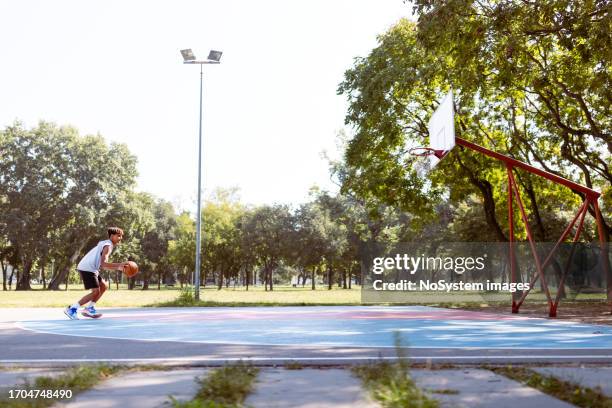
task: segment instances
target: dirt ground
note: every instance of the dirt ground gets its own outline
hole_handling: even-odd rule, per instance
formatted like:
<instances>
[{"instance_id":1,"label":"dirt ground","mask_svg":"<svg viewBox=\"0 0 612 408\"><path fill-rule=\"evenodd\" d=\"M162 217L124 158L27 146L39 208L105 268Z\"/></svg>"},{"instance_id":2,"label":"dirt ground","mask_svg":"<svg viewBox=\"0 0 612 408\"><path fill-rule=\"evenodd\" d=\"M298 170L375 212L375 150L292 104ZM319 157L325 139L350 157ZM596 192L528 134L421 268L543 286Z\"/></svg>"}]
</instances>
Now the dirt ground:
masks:
<instances>
[{"instance_id":1,"label":"dirt ground","mask_svg":"<svg viewBox=\"0 0 612 408\"><path fill-rule=\"evenodd\" d=\"M564 302L562 301L558 307L556 319L596 324L612 325L612 316L610 306L605 302L570 301ZM548 317L547 305L544 303L530 303L525 300L519 311L519 315L527 315L531 317ZM471 305L458 308L469 310L475 310L507 314L511 314L511 307L509 301L508 304Z\"/></svg>"}]
</instances>

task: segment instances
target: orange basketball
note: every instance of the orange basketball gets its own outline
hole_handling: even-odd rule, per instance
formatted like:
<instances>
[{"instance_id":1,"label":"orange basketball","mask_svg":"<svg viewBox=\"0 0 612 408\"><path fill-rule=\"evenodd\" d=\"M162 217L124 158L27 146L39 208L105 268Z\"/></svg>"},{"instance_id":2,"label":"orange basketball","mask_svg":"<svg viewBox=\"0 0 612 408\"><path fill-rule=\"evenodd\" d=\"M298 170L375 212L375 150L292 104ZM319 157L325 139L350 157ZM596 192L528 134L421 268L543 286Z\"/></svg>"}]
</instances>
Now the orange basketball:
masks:
<instances>
[{"instance_id":1,"label":"orange basketball","mask_svg":"<svg viewBox=\"0 0 612 408\"><path fill-rule=\"evenodd\" d=\"M126 276L131 277L135 276L139 271L138 265L134 262L133 261L129 261L124 267L123 272Z\"/></svg>"}]
</instances>

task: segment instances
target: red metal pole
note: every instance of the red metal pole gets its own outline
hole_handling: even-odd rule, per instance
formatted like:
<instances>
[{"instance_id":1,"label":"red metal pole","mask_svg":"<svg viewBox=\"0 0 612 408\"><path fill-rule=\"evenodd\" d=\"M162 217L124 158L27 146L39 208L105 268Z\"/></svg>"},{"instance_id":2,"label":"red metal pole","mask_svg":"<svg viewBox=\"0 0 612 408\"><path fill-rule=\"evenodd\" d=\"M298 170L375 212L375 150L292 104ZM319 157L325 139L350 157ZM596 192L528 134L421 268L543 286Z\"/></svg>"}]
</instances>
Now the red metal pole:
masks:
<instances>
[{"instance_id":1,"label":"red metal pole","mask_svg":"<svg viewBox=\"0 0 612 408\"><path fill-rule=\"evenodd\" d=\"M557 302L553 304L544 275L544 271L561 242L565 239L578 218L582 214L577 236L582 228L584 218L588 208L588 204L591 200L594 206L602 255L603 273L607 280L607 298L612 314L612 275L608 257L607 238L603 229L603 222L597 201L602 193L528 164L478 145L456 136L455 140L457 144L501 161L505 163L508 170L509 188L508 205L509 209L508 213L510 232L509 255L512 281L515 282L514 247L513 213L512 208L512 191L514 191L525 226L538 271L538 274L533 277L529 289L524 292L517 304L513 293L512 312L516 314L536 280L541 277L549 305L549 313L556 313ZM537 254L518 187L513 175L513 167L520 168L584 194L585 198L581 208L576 215L542 265ZM435 156L441 159L450 151L435 151Z\"/></svg>"},{"instance_id":2,"label":"red metal pole","mask_svg":"<svg viewBox=\"0 0 612 408\"><path fill-rule=\"evenodd\" d=\"M516 283L516 271L514 255L514 237L513 214L513 202L512 183L510 177L512 170L512 166L507 162L508 182L508 212L509 234L509 255L510 277L511 283ZM512 292L512 307L511 309L512 313L519 313L519 306L516 301L516 292Z\"/></svg>"},{"instance_id":3,"label":"red metal pole","mask_svg":"<svg viewBox=\"0 0 612 408\"><path fill-rule=\"evenodd\" d=\"M528 221L526 213L524 209L519 190L513 175L511 171L509 174L514 190L515 196L521 213L525 228L533 255L536 263L536 267L540 276L548 302L550 311L552 305L552 300L544 274L540 260L536 250L533 238L530 230Z\"/></svg>"},{"instance_id":4,"label":"red metal pole","mask_svg":"<svg viewBox=\"0 0 612 408\"><path fill-rule=\"evenodd\" d=\"M601 194L601 193L584 186L538 168L505 155L493 151L458 137L456 137L456 142L457 144L471 149L504 162L511 165L528 171L563 185L592 197L598 198Z\"/></svg>"},{"instance_id":5,"label":"red metal pole","mask_svg":"<svg viewBox=\"0 0 612 408\"><path fill-rule=\"evenodd\" d=\"M549 317L556 317L556 313L557 309L564 286L565 279L574 254L576 243L578 240L583 227L583 223L588 209L588 204L589 200L587 199L583 204L581 208L581 214L580 221L575 233L574 238L572 242L572 247L560 280L559 285L553 306L549 312Z\"/></svg>"},{"instance_id":6,"label":"red metal pole","mask_svg":"<svg viewBox=\"0 0 612 408\"><path fill-rule=\"evenodd\" d=\"M598 204L597 199L593 201L594 210L596 214L596 219L597 223L600 246L601 250L602 264L602 273L606 279L607 283L607 296L608 304L611 314L612 312L612 274L610 268L607 242L607 238L604 231L603 226L603 222L600 210Z\"/></svg>"},{"instance_id":7,"label":"red metal pole","mask_svg":"<svg viewBox=\"0 0 612 408\"><path fill-rule=\"evenodd\" d=\"M543 270L545 270L559 246L567 236L583 211L586 211L588 208L588 199L584 200L578 212L560 237L542 265ZM537 281L539 275L535 275L532 279L530 283L530 287L528 290L524 291L518 303L518 307L520 307L533 286Z\"/></svg>"}]
</instances>

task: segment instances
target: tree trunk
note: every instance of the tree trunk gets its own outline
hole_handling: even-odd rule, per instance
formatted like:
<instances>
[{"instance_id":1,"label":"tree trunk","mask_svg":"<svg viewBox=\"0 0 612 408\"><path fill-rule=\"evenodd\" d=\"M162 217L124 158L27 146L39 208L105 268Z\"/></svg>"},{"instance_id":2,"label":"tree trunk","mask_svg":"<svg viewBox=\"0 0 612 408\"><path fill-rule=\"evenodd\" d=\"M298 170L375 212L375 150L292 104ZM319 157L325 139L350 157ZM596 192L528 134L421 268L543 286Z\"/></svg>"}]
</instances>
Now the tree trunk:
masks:
<instances>
[{"instance_id":1,"label":"tree trunk","mask_svg":"<svg viewBox=\"0 0 612 408\"><path fill-rule=\"evenodd\" d=\"M70 257L68 262L64 268L57 268L61 271L55 274L53 278L49 283L48 290L59 290L60 284L66 281L70 271L71 265L73 265L76 261L86 242L82 242L81 244Z\"/></svg>"},{"instance_id":2,"label":"tree trunk","mask_svg":"<svg viewBox=\"0 0 612 408\"><path fill-rule=\"evenodd\" d=\"M561 266L557 261L552 261L551 265L555 272L557 283L558 288L557 291L559 293L560 299L565 299L567 296L565 290L565 285L561 285L561 281L563 273L563 270Z\"/></svg>"},{"instance_id":3,"label":"tree trunk","mask_svg":"<svg viewBox=\"0 0 612 408\"><path fill-rule=\"evenodd\" d=\"M457 161L468 177L472 185L473 185L479 189L483 198L483 205L487 224L494 232L500 242L507 242L508 240L497 220L495 209L495 201L493 195L493 189L491 183L487 180L478 178L472 170L464 164L459 155L456 155Z\"/></svg>"},{"instance_id":4,"label":"tree trunk","mask_svg":"<svg viewBox=\"0 0 612 408\"><path fill-rule=\"evenodd\" d=\"M47 286L47 290L60 290L60 285L65 282L65 277L64 279L65 274L69 273L69 260L64 261L66 262L61 262L57 264L54 268L54 272Z\"/></svg>"},{"instance_id":5,"label":"tree trunk","mask_svg":"<svg viewBox=\"0 0 612 408\"><path fill-rule=\"evenodd\" d=\"M12 267L11 272L11 274L9 278L9 292L12 288L12 284L13 278L15 274L16 268L14 267Z\"/></svg>"},{"instance_id":6,"label":"tree trunk","mask_svg":"<svg viewBox=\"0 0 612 408\"><path fill-rule=\"evenodd\" d=\"M43 290L47 289L46 288L46 284L45 269L44 264L41 269L41 275L43 286Z\"/></svg>"},{"instance_id":7,"label":"tree trunk","mask_svg":"<svg viewBox=\"0 0 612 408\"><path fill-rule=\"evenodd\" d=\"M33 260L23 258L25 259L22 260L23 268L22 272L17 282L16 290L31 290L30 282L31 278L31 269L33 265Z\"/></svg>"},{"instance_id":8,"label":"tree trunk","mask_svg":"<svg viewBox=\"0 0 612 408\"><path fill-rule=\"evenodd\" d=\"M7 282L7 271L8 265L3 262L4 261L0 259L0 266L2 270L3 284L3 291L7 291L6 280Z\"/></svg>"},{"instance_id":9,"label":"tree trunk","mask_svg":"<svg viewBox=\"0 0 612 408\"><path fill-rule=\"evenodd\" d=\"M533 186L522 183L526 193L527 193L529 199L532 212L531 213L535 221L536 225L535 232L534 230L535 239L543 242L547 240L547 236L545 228L539 210Z\"/></svg>"},{"instance_id":10,"label":"tree trunk","mask_svg":"<svg viewBox=\"0 0 612 408\"><path fill-rule=\"evenodd\" d=\"M311 289L314 290L315 290L315 278L317 267L313 267L312 271L311 280Z\"/></svg>"},{"instance_id":11,"label":"tree trunk","mask_svg":"<svg viewBox=\"0 0 612 408\"><path fill-rule=\"evenodd\" d=\"M331 290L332 288L332 284L333 272L331 262L330 262L328 266L328 271L327 269L328 275L328 290Z\"/></svg>"},{"instance_id":12,"label":"tree trunk","mask_svg":"<svg viewBox=\"0 0 612 408\"><path fill-rule=\"evenodd\" d=\"M250 278L250 270L249 266L246 266L245 269L245 276L246 290L247 292L249 288Z\"/></svg>"},{"instance_id":13,"label":"tree trunk","mask_svg":"<svg viewBox=\"0 0 612 408\"><path fill-rule=\"evenodd\" d=\"M270 291L273 291L273 268L269 268L269 273L268 271L269 277L269 281Z\"/></svg>"}]
</instances>

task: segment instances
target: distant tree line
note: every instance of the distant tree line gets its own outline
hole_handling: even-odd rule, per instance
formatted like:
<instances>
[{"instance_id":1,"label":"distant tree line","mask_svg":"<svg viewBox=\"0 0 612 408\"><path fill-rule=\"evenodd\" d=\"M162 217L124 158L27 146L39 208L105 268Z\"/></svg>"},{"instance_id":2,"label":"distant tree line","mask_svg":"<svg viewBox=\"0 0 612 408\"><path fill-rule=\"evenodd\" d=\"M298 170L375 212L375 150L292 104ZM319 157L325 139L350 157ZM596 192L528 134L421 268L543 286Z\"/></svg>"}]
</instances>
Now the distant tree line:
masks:
<instances>
[{"instance_id":1,"label":"distant tree line","mask_svg":"<svg viewBox=\"0 0 612 408\"><path fill-rule=\"evenodd\" d=\"M75 128L43 122L29 130L18 122L0 131L0 259L4 290L14 276L7 276L8 269L17 279L16 290L29 290L34 277L41 277L44 288L53 290L70 281L78 281L75 265L88 249L105 236L107 225L121 226L125 231L125 239L112 256L116 259L132 259L140 265L141 273L137 278L146 290L153 281L158 286L176 279L182 284L193 281L195 249L195 220L188 212L177 214L171 203L141 192L135 192L136 159L123 144L107 144L101 136L80 136ZM409 227L401 213L386 207L384 217L373 218L364 203L346 196L335 196L313 189L310 202L294 207L279 205L247 206L236 199L236 190L218 190L203 206L202 282L223 287L232 284L249 285L262 282L267 290L273 290L275 282L286 283L291 276L297 276L302 286L308 280L313 290L317 282L324 281L329 289L334 283L346 288L360 278L359 245L367 241L404 239ZM112 279L117 283L121 275L110 271Z\"/></svg>"}]
</instances>

